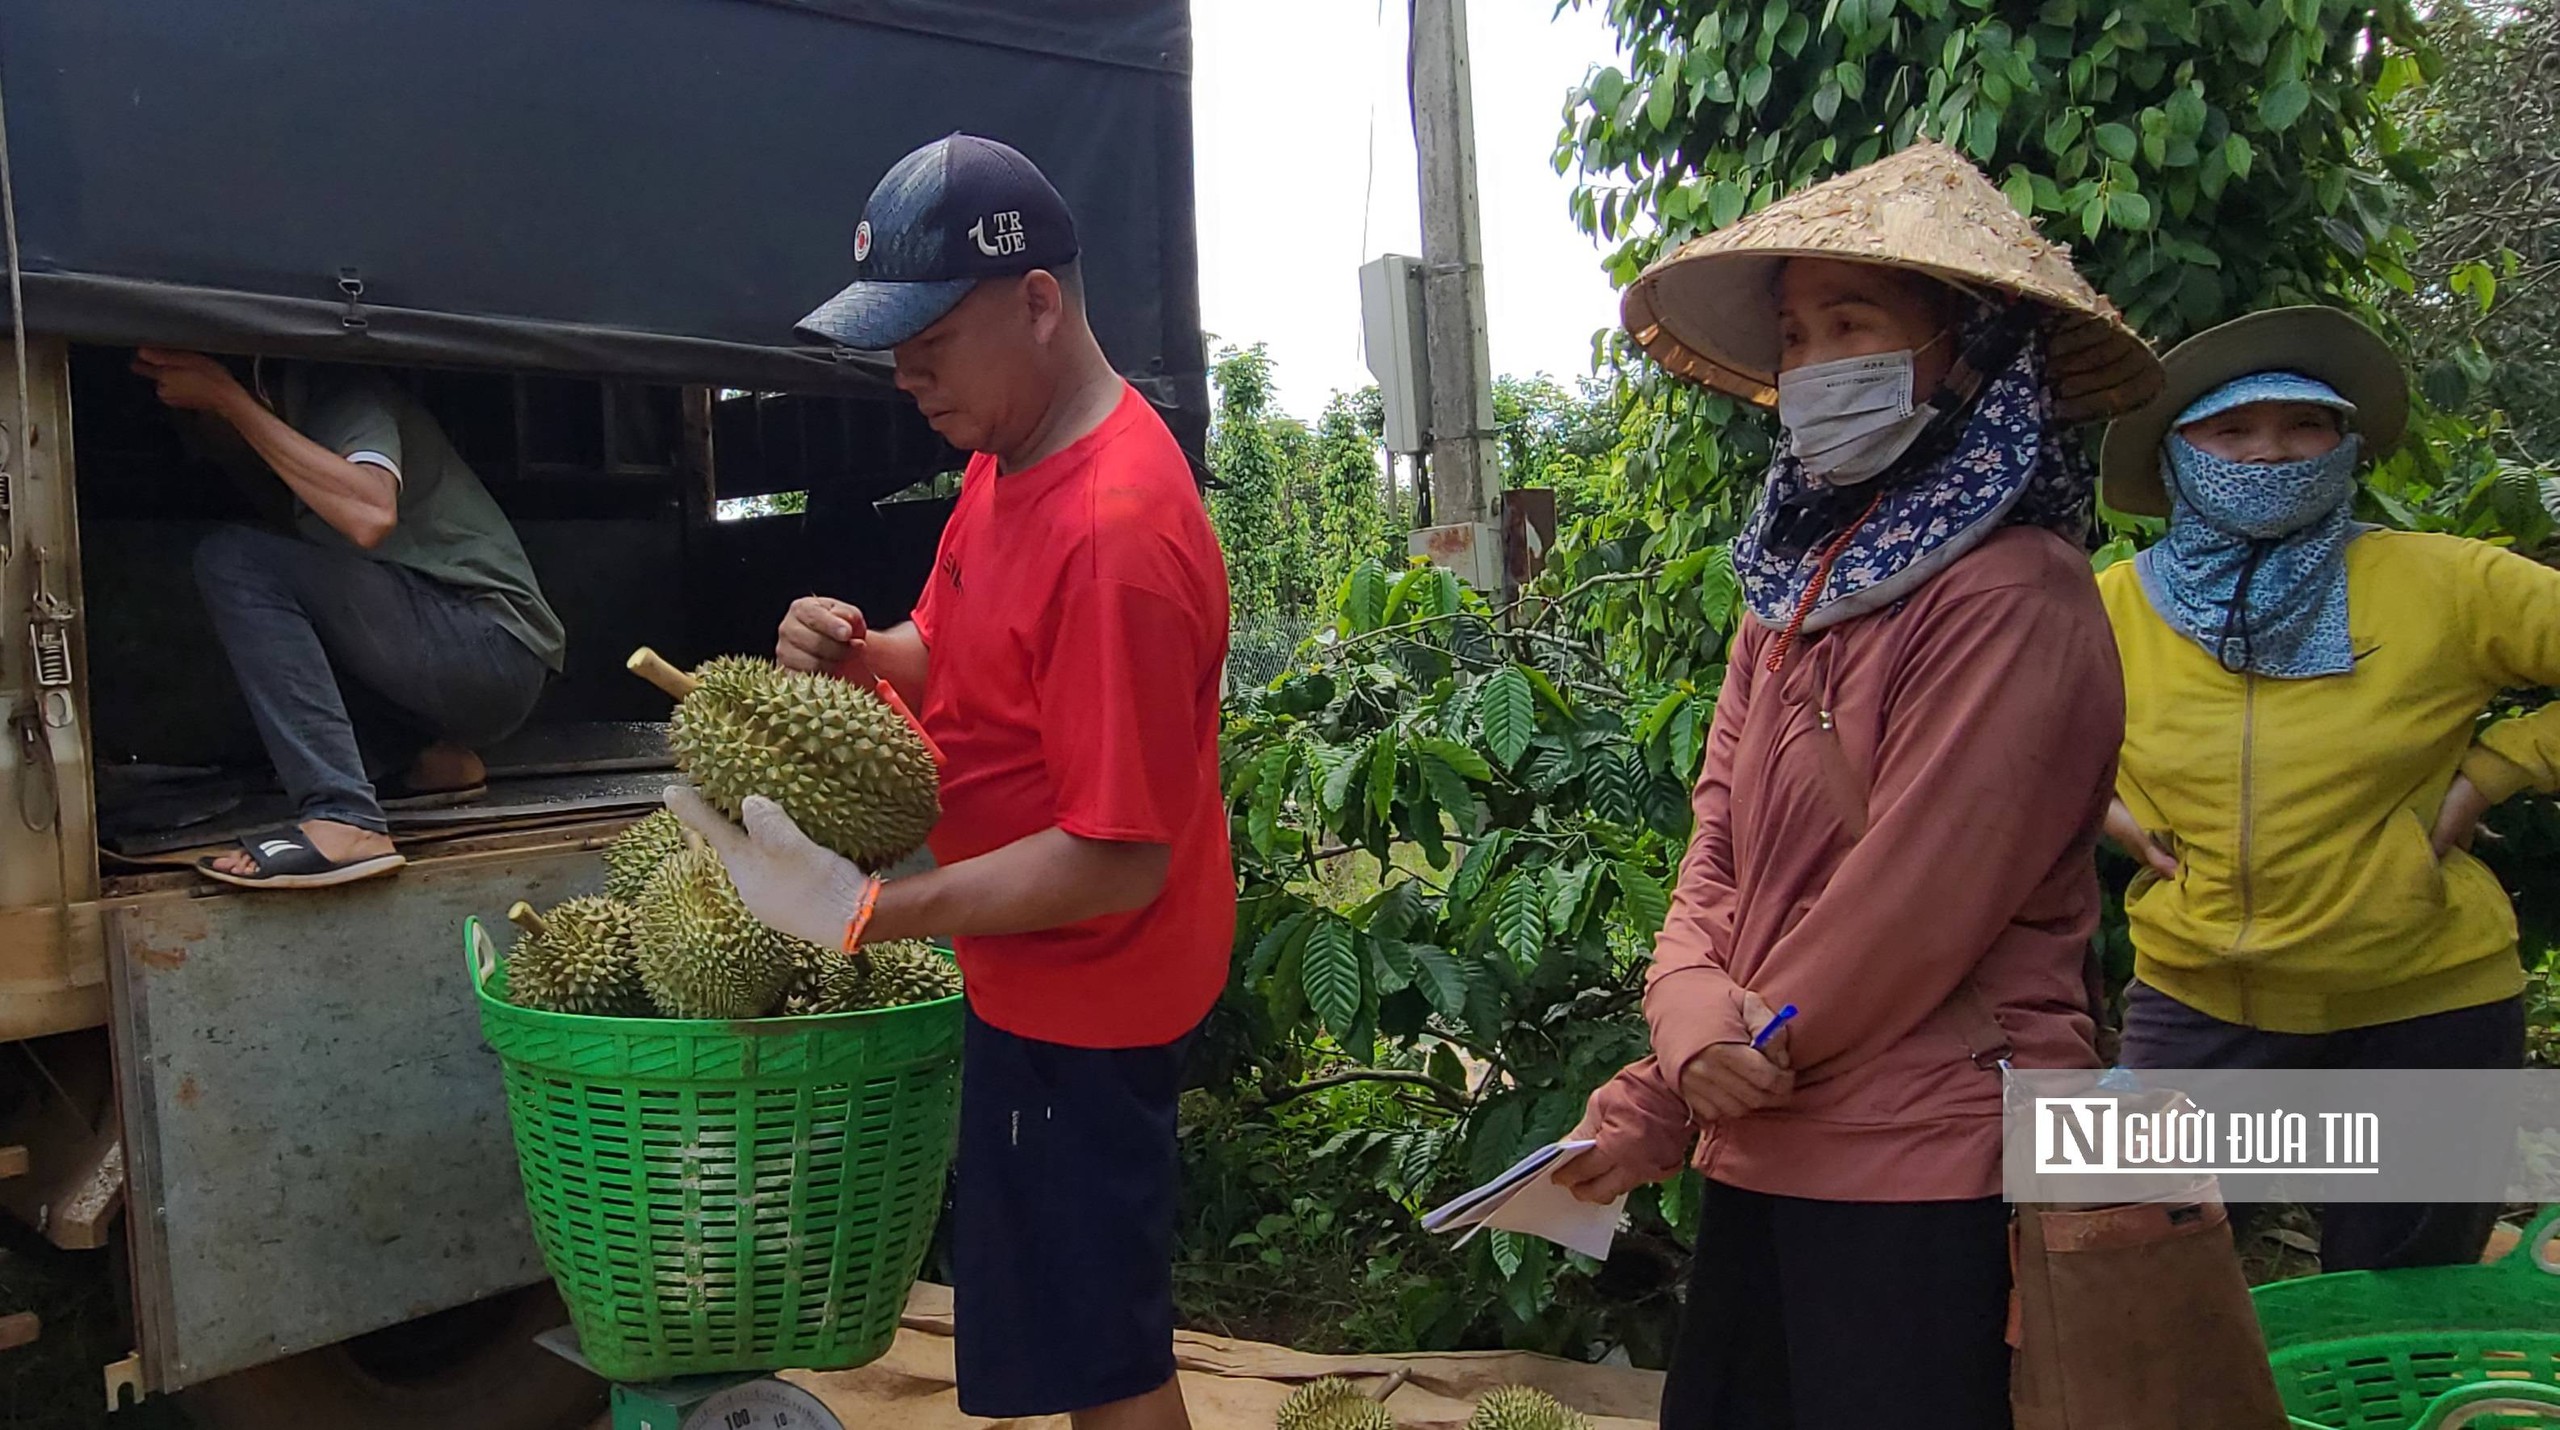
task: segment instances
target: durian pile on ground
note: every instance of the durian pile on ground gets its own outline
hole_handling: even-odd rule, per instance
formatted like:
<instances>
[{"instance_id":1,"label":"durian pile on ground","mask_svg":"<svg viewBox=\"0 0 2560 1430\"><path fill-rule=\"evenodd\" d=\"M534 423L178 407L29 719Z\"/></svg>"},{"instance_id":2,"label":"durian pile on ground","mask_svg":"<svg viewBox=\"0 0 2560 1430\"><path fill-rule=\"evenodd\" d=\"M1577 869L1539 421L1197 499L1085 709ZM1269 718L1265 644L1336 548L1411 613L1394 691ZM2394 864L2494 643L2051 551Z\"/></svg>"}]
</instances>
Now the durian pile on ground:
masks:
<instances>
[{"instance_id":1,"label":"durian pile on ground","mask_svg":"<svg viewBox=\"0 0 2560 1430\"><path fill-rule=\"evenodd\" d=\"M1387 1409L1348 1380L1330 1376L1302 1385L1285 1400L1277 1413L1274 1430L1395 1430L1395 1422ZM1488 1390L1479 1400L1467 1423L1467 1430L1589 1430L1589 1421L1542 1390L1514 1385Z\"/></svg>"},{"instance_id":2,"label":"durian pile on ground","mask_svg":"<svg viewBox=\"0 0 2560 1430\"><path fill-rule=\"evenodd\" d=\"M631 656L630 668L678 699L668 734L677 764L710 802L735 820L748 796L761 794L777 802L807 836L871 871L886 869L921 847L939 815L938 774L932 753L908 719L873 691L837 678L783 670L766 660L741 656L714 658L687 675L645 648Z\"/></svg>"},{"instance_id":3,"label":"durian pile on ground","mask_svg":"<svg viewBox=\"0 0 2560 1430\"><path fill-rule=\"evenodd\" d=\"M731 1020L858 1011L932 1001L958 993L961 976L951 963L924 941L886 942L849 955L777 933L752 917L711 850L687 839L675 817L661 810L636 823L605 848L608 895L568 899L542 915L519 903L508 915L521 931L507 961L508 1001L545 1011L632 1017L658 1016Z\"/></svg>"}]
</instances>

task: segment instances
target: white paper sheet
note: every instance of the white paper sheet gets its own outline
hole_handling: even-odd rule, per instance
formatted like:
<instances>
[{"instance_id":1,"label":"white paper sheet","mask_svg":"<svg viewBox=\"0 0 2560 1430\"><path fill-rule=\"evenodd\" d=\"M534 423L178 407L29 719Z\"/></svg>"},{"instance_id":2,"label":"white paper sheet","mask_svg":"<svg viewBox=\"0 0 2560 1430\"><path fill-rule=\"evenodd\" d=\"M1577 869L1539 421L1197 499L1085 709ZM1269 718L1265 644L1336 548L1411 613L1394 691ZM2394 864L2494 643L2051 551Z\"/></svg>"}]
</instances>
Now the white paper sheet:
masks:
<instances>
[{"instance_id":1,"label":"white paper sheet","mask_svg":"<svg viewBox=\"0 0 2560 1430\"><path fill-rule=\"evenodd\" d=\"M1601 1206L1584 1202L1553 1180L1554 1172L1596 1144L1587 1140L1556 1143L1534 1151L1496 1178L1425 1215L1424 1228L1437 1232L1464 1230L1459 1245L1486 1227L1537 1236L1596 1259L1606 1259L1623 1215L1625 1196Z\"/></svg>"}]
</instances>

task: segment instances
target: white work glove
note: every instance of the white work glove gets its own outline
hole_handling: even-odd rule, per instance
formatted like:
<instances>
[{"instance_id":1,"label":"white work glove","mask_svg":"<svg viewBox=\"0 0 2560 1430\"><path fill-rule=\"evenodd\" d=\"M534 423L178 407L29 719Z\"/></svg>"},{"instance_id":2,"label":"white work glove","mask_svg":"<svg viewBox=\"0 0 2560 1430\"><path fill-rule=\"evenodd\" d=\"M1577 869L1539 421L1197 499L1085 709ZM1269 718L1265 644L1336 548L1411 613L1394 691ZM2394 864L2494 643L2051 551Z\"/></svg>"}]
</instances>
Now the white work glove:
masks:
<instances>
[{"instance_id":1,"label":"white work glove","mask_svg":"<svg viewBox=\"0 0 2560 1430\"><path fill-rule=\"evenodd\" d=\"M842 947L849 924L864 909L877 880L860 866L809 839L775 801L752 795L742 805L743 828L731 822L691 787L678 785L665 788L664 804L685 825L701 836L719 857L742 901L759 920L775 930L832 949Z\"/></svg>"}]
</instances>

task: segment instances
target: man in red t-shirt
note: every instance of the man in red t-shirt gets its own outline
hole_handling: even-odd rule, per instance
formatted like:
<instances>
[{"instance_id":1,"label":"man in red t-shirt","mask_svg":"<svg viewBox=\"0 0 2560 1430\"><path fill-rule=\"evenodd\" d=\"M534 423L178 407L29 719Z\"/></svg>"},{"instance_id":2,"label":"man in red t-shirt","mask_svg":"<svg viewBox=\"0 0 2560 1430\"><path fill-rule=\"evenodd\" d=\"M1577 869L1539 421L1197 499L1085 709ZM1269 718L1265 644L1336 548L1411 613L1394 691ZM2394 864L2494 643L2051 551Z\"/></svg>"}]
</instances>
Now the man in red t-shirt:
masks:
<instances>
[{"instance_id":1,"label":"man in red t-shirt","mask_svg":"<svg viewBox=\"0 0 2560 1430\"><path fill-rule=\"evenodd\" d=\"M780 629L776 658L788 668L884 677L915 710L944 758L935 870L885 883L806 839L770 801L750 799L739 830L688 790L670 790L669 805L715 844L747 906L772 927L829 946L930 935L953 939L969 997L953 1238L960 1407L978 1417L1071 1414L1078 1430L1167 1430L1188 1425L1172 1357L1171 1261L1176 1196L1175 1103L1187 1040L1225 986L1236 892L1218 771L1218 710L1229 614L1224 564L1184 457L1156 413L1113 371L1086 323L1066 205L1027 159L1004 145L956 134L903 159L875 189L853 240L857 280L800 326L847 347L894 350L898 382L944 438L975 453L913 621L873 631L853 606L814 595L794 604Z\"/></svg>"}]
</instances>

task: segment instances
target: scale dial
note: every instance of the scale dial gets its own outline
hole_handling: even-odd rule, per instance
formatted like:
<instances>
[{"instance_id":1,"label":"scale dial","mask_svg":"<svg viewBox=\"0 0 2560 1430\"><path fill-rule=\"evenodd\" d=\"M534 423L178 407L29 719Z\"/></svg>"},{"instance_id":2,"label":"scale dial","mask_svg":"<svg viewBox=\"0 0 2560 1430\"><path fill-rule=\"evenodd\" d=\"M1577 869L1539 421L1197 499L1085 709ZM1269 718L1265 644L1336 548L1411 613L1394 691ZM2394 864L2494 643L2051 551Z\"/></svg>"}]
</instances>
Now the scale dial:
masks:
<instances>
[{"instance_id":1,"label":"scale dial","mask_svg":"<svg viewBox=\"0 0 2560 1430\"><path fill-rule=\"evenodd\" d=\"M811 1394L778 1379L762 1379L732 1387L699 1404L685 1419L681 1430L845 1430L841 1421Z\"/></svg>"}]
</instances>

